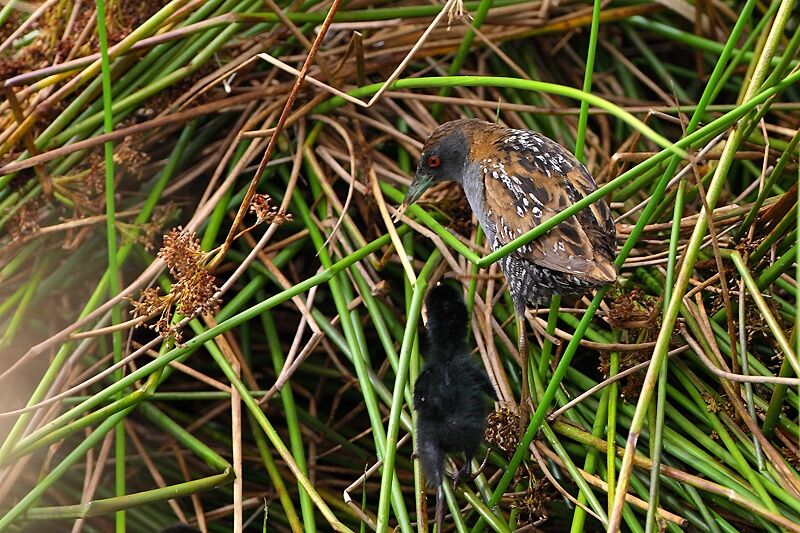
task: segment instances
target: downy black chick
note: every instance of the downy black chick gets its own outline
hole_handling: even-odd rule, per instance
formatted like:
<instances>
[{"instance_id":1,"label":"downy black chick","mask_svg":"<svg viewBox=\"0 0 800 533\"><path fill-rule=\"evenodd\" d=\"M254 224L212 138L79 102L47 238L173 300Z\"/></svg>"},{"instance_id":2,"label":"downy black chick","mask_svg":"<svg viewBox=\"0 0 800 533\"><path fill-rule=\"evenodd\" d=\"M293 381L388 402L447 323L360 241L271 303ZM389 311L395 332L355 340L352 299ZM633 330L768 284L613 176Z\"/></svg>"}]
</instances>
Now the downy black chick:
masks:
<instances>
[{"instance_id":1,"label":"downy black chick","mask_svg":"<svg viewBox=\"0 0 800 533\"><path fill-rule=\"evenodd\" d=\"M487 415L490 410L488 399L496 399L495 392L484 370L470 357L466 342L468 315L460 289L442 283L431 290L426 301L428 317L427 332L426 364L414 386L414 406L417 412L417 453L429 485L437 489L436 513L437 533L442 527L444 461L447 454L464 453L466 464L455 474L454 483L471 475L471 462L484 437Z\"/></svg>"}]
</instances>

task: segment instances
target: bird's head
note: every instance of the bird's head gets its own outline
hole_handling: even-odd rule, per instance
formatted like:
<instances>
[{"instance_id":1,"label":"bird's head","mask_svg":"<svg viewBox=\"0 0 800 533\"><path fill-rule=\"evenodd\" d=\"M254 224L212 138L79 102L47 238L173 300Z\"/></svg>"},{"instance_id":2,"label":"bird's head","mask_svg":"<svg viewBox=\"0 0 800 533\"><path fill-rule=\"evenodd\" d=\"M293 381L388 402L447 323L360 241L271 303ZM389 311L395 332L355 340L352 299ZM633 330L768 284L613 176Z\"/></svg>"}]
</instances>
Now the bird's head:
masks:
<instances>
[{"instance_id":1,"label":"bird's head","mask_svg":"<svg viewBox=\"0 0 800 533\"><path fill-rule=\"evenodd\" d=\"M431 289L426 299L427 315L427 328L430 340L437 346L446 346L450 348L458 349L465 338L469 319L461 288L456 287L450 283L442 282Z\"/></svg>"},{"instance_id":2,"label":"bird's head","mask_svg":"<svg viewBox=\"0 0 800 533\"><path fill-rule=\"evenodd\" d=\"M398 218L407 207L415 202L434 184L445 181L454 181L461 182L468 165L471 149L469 131L462 127L466 121L459 120L445 123L437 128L430 136L423 147L416 172L411 184L408 189L404 200L397 213Z\"/></svg>"}]
</instances>

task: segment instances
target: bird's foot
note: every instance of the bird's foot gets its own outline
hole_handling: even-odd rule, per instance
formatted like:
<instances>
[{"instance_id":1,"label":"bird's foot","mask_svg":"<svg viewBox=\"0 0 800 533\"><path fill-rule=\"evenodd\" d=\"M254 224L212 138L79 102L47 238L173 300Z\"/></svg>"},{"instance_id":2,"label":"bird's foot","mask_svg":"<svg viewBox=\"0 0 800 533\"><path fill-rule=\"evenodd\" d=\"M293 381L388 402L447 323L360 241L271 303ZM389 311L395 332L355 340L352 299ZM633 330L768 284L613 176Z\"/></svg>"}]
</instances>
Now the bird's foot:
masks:
<instances>
[{"instance_id":1,"label":"bird's foot","mask_svg":"<svg viewBox=\"0 0 800 533\"><path fill-rule=\"evenodd\" d=\"M471 461L467 461L462 468L455 473L453 477L453 488L457 487L461 482L468 482L475 478L471 475Z\"/></svg>"},{"instance_id":2,"label":"bird's foot","mask_svg":"<svg viewBox=\"0 0 800 533\"><path fill-rule=\"evenodd\" d=\"M453 483L454 488L461 482L469 483L475 480L479 476L480 476L488 463L489 456L492 450L488 449L482 462L476 471L470 473L471 467L471 459L466 463L463 468L454 474Z\"/></svg>"}]
</instances>

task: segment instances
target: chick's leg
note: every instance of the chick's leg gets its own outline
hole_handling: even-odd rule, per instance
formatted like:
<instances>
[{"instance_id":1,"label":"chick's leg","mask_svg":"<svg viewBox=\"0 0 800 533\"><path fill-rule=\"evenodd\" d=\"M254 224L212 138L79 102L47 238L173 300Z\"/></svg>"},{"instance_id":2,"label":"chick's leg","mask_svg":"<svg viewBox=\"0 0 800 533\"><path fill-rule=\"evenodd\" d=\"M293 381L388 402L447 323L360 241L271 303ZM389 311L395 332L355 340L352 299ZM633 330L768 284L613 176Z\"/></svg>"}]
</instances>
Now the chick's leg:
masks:
<instances>
[{"instance_id":1,"label":"chick's leg","mask_svg":"<svg viewBox=\"0 0 800 533\"><path fill-rule=\"evenodd\" d=\"M437 488L436 501L435 517L436 525L436 533L441 533L443 525L444 515L443 511L444 501L444 494L443 487L440 483Z\"/></svg>"},{"instance_id":2,"label":"chick's leg","mask_svg":"<svg viewBox=\"0 0 800 533\"><path fill-rule=\"evenodd\" d=\"M457 471L454 475L453 480L453 486L456 487L459 483L463 482L467 482L471 481L472 477L471 464L472 460L472 456L468 455L464 464L462 468Z\"/></svg>"}]
</instances>

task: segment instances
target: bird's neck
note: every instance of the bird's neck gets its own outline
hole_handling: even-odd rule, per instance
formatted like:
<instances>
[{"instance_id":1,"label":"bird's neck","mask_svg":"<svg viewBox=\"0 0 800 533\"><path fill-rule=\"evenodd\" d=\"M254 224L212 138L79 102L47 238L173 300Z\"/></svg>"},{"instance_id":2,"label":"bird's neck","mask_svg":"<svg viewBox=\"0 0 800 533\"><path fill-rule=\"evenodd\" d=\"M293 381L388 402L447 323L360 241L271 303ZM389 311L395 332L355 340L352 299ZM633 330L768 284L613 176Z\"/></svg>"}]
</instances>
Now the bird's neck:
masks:
<instances>
[{"instance_id":1,"label":"bird's neck","mask_svg":"<svg viewBox=\"0 0 800 533\"><path fill-rule=\"evenodd\" d=\"M486 215L484 206L485 202L485 189L483 177L479 163L473 163L466 168L463 176L460 181L466 197L472 211L476 216L480 225L486 233L487 227Z\"/></svg>"}]
</instances>

